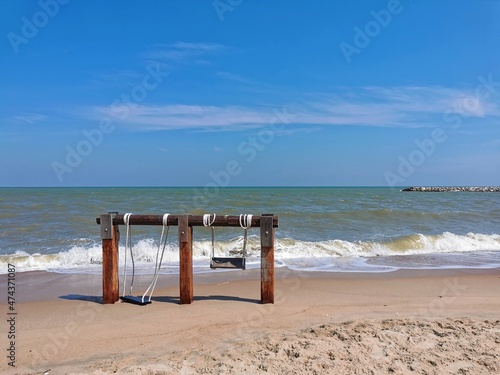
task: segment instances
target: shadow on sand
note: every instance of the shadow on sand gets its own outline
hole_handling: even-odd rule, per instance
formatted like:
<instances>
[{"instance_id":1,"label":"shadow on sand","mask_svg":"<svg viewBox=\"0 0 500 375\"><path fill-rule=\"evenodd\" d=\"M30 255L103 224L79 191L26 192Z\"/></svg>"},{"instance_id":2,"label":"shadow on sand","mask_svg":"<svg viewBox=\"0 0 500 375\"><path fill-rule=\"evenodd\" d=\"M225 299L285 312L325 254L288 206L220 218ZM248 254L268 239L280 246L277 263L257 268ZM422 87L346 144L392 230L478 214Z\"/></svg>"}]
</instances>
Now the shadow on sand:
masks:
<instances>
[{"instance_id":1,"label":"shadow on sand","mask_svg":"<svg viewBox=\"0 0 500 375\"><path fill-rule=\"evenodd\" d=\"M194 296L193 301L212 301L216 300L221 301L232 301L259 304L262 302L258 299L244 298L235 296L213 295L206 296ZM101 304L104 302L102 296L91 296L76 294L66 294L68 295L59 296L60 299L69 300L75 300L91 302ZM152 300L154 302L180 304L179 297L165 296L160 296L154 297L153 295Z\"/></svg>"}]
</instances>

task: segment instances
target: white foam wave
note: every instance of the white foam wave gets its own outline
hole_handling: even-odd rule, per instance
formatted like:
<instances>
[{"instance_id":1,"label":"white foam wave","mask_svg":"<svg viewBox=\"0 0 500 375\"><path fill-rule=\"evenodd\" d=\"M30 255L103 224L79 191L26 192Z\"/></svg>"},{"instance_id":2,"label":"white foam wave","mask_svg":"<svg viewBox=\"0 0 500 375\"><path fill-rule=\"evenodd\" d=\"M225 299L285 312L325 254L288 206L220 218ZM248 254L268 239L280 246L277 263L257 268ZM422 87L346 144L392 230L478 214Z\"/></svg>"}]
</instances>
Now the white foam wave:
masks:
<instances>
[{"instance_id":1,"label":"white foam wave","mask_svg":"<svg viewBox=\"0 0 500 375\"><path fill-rule=\"evenodd\" d=\"M337 259L336 264L342 266L342 259L349 259L349 269L354 269L352 258L386 257L398 255L437 254L489 251L500 251L500 235L471 233L460 235L446 232L439 235L427 235L417 234L398 238L383 242L352 242L341 240L320 241L316 242L302 241L289 238L277 238L275 249L275 258L280 265L297 266L301 269L321 268L321 264L326 259ZM0 273L6 273L8 263L15 264L18 272L41 270L56 272L100 274L102 265L102 250L100 244L93 243L89 245L75 245L67 251L63 251L56 254L30 254L20 251L13 254L0 256L0 265L5 264L0 269ZM133 251L137 274L153 274L159 244L155 240L146 238L133 243ZM209 259L212 248L211 240L193 242L193 256L195 272L209 272ZM226 241L215 242L215 256L242 256L243 236ZM179 258L177 242L168 242L163 259L162 273L177 273ZM250 236L247 246L247 263L250 268L259 268L260 240L258 236ZM119 268L124 269L125 251L123 243L119 250ZM127 254L129 261L131 256Z\"/></svg>"},{"instance_id":2,"label":"white foam wave","mask_svg":"<svg viewBox=\"0 0 500 375\"><path fill-rule=\"evenodd\" d=\"M295 258L342 257L364 257L402 255L457 252L486 251L495 251L500 250L500 235L496 234L491 235L471 233L461 235L445 232L440 235L430 235L417 234L398 238L382 242L374 242L366 241L352 242L341 240L336 240L312 242L289 239L279 240L276 245L276 254L283 258Z\"/></svg>"}]
</instances>

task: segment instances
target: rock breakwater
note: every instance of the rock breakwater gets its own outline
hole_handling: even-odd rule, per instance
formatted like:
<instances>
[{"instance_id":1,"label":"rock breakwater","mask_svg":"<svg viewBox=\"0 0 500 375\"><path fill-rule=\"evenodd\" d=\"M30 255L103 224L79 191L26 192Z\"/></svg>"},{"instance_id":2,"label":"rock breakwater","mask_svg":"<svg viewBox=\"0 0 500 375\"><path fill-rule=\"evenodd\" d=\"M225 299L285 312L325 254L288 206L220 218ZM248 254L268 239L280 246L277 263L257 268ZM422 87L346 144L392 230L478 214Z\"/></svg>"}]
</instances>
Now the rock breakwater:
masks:
<instances>
[{"instance_id":1,"label":"rock breakwater","mask_svg":"<svg viewBox=\"0 0 500 375\"><path fill-rule=\"evenodd\" d=\"M410 187L402 189L401 191L408 192L416 191L417 192L500 192L500 186L487 186L475 187L471 186L463 187L450 186L446 187Z\"/></svg>"}]
</instances>

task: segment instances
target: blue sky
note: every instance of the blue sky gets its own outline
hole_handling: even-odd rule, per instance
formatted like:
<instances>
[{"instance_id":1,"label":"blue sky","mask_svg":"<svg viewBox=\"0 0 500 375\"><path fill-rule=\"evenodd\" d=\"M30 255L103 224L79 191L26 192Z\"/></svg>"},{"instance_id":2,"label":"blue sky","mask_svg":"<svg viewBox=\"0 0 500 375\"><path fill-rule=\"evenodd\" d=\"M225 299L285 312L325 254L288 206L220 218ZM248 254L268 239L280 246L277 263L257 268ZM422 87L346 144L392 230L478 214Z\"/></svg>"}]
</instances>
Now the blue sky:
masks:
<instances>
[{"instance_id":1,"label":"blue sky","mask_svg":"<svg viewBox=\"0 0 500 375\"><path fill-rule=\"evenodd\" d=\"M500 1L487 0L293 1L222 0L210 1L126 1L39 0L41 1L0 1L0 102L0 186L313 186L500 185Z\"/></svg>"}]
</instances>

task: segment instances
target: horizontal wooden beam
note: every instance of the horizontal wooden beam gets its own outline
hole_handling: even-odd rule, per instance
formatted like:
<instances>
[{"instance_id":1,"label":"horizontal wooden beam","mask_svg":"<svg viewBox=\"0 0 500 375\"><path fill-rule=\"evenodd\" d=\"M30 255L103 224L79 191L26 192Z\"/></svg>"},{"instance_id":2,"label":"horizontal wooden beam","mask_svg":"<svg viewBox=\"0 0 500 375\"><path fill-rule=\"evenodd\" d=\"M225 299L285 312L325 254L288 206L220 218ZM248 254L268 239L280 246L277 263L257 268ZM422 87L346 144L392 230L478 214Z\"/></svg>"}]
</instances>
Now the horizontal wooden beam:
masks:
<instances>
[{"instance_id":1,"label":"horizontal wooden beam","mask_svg":"<svg viewBox=\"0 0 500 375\"><path fill-rule=\"evenodd\" d=\"M163 225L163 215L148 215L132 214L129 219L129 225ZM240 216L222 215L217 215L212 225L215 227L240 227ZM203 215L188 215L189 226L204 226L203 221ZM180 215L169 215L167 223L170 226L178 226L179 218ZM124 225L123 214L115 214L113 218L112 225ZM261 227L261 216L253 216L252 219L251 227ZM273 227L277 228L279 224L278 216L273 216ZM101 223L100 218L96 218L97 225Z\"/></svg>"}]
</instances>

